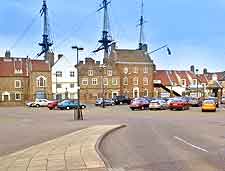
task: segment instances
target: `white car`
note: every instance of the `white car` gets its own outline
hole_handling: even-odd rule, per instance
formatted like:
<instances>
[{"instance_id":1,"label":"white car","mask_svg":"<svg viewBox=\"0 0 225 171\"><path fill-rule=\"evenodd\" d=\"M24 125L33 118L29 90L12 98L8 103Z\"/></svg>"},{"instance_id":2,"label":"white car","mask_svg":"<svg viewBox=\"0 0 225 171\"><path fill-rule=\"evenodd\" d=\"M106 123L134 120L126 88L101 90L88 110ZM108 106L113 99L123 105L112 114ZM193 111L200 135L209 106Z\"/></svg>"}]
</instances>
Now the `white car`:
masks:
<instances>
[{"instance_id":1,"label":"white car","mask_svg":"<svg viewBox=\"0 0 225 171\"><path fill-rule=\"evenodd\" d=\"M46 99L37 99L33 102L30 102L26 103L27 106L32 107L47 107L48 105L48 103L52 102Z\"/></svg>"}]
</instances>

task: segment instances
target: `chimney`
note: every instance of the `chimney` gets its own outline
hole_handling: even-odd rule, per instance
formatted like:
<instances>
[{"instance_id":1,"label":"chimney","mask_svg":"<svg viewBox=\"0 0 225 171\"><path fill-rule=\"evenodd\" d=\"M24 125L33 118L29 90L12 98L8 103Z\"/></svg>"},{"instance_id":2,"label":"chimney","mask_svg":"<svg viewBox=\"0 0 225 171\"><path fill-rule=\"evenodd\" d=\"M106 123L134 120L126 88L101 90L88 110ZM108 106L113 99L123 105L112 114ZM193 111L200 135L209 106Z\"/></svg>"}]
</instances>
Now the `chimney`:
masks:
<instances>
[{"instance_id":1,"label":"chimney","mask_svg":"<svg viewBox=\"0 0 225 171\"><path fill-rule=\"evenodd\" d=\"M203 74L208 74L208 72L206 68L203 69Z\"/></svg>"},{"instance_id":2,"label":"chimney","mask_svg":"<svg viewBox=\"0 0 225 171\"><path fill-rule=\"evenodd\" d=\"M50 66L50 69L54 64L54 53L53 52L49 52L47 55L47 60Z\"/></svg>"},{"instance_id":3,"label":"chimney","mask_svg":"<svg viewBox=\"0 0 225 171\"><path fill-rule=\"evenodd\" d=\"M83 61L79 61L79 64L83 64L85 62Z\"/></svg>"},{"instance_id":4,"label":"chimney","mask_svg":"<svg viewBox=\"0 0 225 171\"><path fill-rule=\"evenodd\" d=\"M6 50L5 54L5 58L10 58L11 56L11 52L8 50Z\"/></svg>"},{"instance_id":5,"label":"chimney","mask_svg":"<svg viewBox=\"0 0 225 171\"><path fill-rule=\"evenodd\" d=\"M195 66L193 65L191 65L190 70L191 72L195 73Z\"/></svg>"}]
</instances>

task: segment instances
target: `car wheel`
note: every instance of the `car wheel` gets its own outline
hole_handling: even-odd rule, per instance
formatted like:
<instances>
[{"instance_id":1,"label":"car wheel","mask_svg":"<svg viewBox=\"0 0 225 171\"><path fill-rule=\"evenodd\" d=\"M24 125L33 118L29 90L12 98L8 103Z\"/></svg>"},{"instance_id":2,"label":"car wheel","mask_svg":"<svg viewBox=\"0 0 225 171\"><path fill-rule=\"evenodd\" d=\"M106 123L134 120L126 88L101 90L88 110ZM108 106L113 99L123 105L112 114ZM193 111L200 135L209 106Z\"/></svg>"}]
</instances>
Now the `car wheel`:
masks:
<instances>
[{"instance_id":1,"label":"car wheel","mask_svg":"<svg viewBox=\"0 0 225 171\"><path fill-rule=\"evenodd\" d=\"M132 111L134 111L134 108L131 108Z\"/></svg>"},{"instance_id":2,"label":"car wheel","mask_svg":"<svg viewBox=\"0 0 225 171\"><path fill-rule=\"evenodd\" d=\"M66 107L67 110L71 109L69 108L71 107Z\"/></svg>"},{"instance_id":3,"label":"car wheel","mask_svg":"<svg viewBox=\"0 0 225 171\"><path fill-rule=\"evenodd\" d=\"M36 104L36 107L39 108L41 106L38 104Z\"/></svg>"}]
</instances>

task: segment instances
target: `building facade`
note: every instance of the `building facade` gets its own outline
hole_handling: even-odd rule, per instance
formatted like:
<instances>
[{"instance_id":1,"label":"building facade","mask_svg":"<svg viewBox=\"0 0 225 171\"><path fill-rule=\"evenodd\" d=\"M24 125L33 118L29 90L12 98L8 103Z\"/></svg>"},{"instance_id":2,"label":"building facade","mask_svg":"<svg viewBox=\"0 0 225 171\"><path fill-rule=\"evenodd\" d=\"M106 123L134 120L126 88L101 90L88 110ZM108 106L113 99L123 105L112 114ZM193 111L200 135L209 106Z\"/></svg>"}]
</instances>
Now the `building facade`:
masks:
<instances>
[{"instance_id":1,"label":"building facade","mask_svg":"<svg viewBox=\"0 0 225 171\"><path fill-rule=\"evenodd\" d=\"M94 103L96 99L102 97L107 98L111 98L117 95L124 95L133 98L144 96L152 96L154 88L153 85L154 64L146 50L139 50L117 49L115 43L112 47L110 56L104 60L103 64L100 64L100 61L96 61L91 58L86 58L85 61L81 61L79 66L80 68L80 74L81 100L87 103L88 102Z\"/></svg>"},{"instance_id":2,"label":"building facade","mask_svg":"<svg viewBox=\"0 0 225 171\"><path fill-rule=\"evenodd\" d=\"M62 100L63 99L77 99L77 89L78 91L77 82L77 70L73 64L64 56L59 54L58 59L55 63L52 68L52 88L53 98Z\"/></svg>"},{"instance_id":3,"label":"building facade","mask_svg":"<svg viewBox=\"0 0 225 171\"><path fill-rule=\"evenodd\" d=\"M28 58L14 58L6 55L5 57L0 57L0 105L20 105L25 103L25 101L32 100L39 98L52 98L51 85L51 70L48 62L41 60L32 60Z\"/></svg>"}]
</instances>

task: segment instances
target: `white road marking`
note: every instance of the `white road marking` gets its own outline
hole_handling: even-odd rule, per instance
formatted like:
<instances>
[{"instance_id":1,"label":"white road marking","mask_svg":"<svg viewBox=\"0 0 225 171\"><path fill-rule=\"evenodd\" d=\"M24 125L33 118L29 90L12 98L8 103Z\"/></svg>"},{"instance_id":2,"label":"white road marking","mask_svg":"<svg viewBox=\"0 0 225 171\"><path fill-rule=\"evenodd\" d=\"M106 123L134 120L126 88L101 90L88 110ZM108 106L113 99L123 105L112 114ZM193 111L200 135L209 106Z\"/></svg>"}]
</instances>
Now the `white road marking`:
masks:
<instances>
[{"instance_id":1,"label":"white road marking","mask_svg":"<svg viewBox=\"0 0 225 171\"><path fill-rule=\"evenodd\" d=\"M208 154L209 150L208 152L207 150L192 144L188 142L183 139L176 136L174 136L174 138L186 144L187 145L188 145L199 150L204 151L202 152L207 152Z\"/></svg>"}]
</instances>

